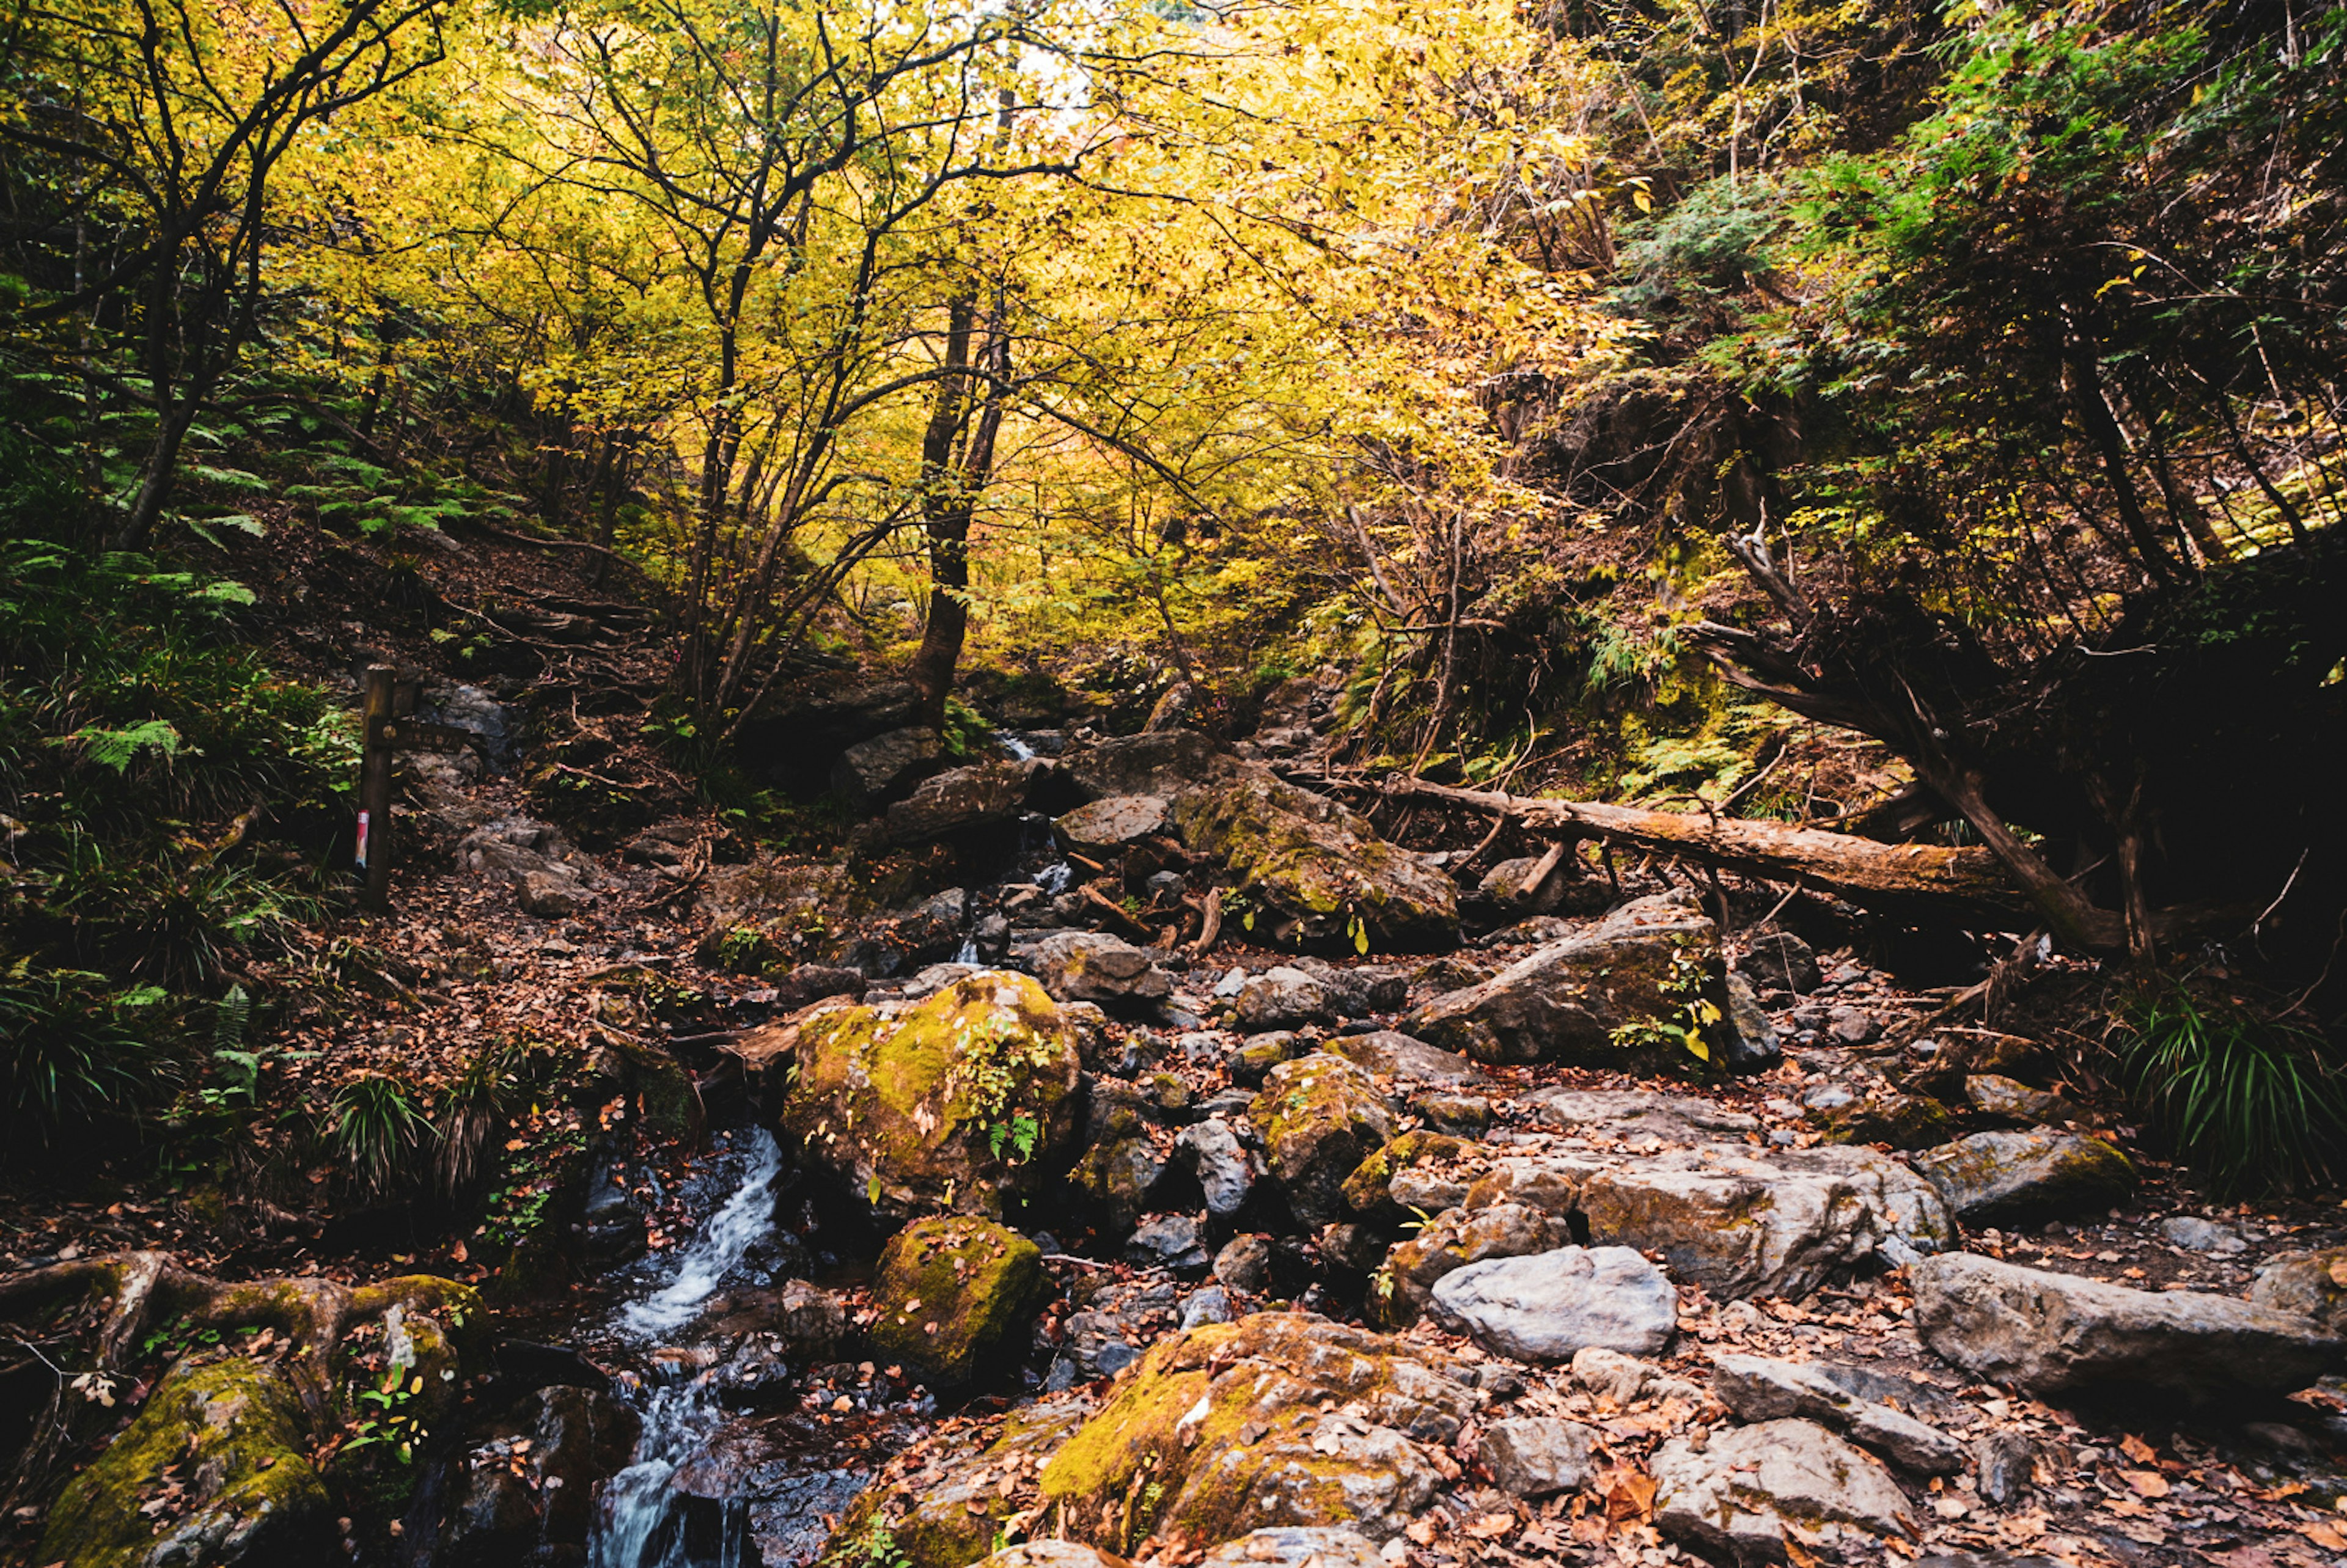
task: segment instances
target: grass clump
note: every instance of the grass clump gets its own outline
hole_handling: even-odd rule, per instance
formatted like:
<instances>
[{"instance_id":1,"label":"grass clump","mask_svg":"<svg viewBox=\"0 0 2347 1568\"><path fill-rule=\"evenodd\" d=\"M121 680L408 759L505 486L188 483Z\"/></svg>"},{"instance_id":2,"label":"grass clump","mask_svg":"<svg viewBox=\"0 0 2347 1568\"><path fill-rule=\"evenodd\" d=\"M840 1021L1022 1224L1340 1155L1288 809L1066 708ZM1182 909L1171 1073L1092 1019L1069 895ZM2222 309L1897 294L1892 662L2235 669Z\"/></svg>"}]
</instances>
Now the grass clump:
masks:
<instances>
[{"instance_id":1,"label":"grass clump","mask_svg":"<svg viewBox=\"0 0 2347 1568\"><path fill-rule=\"evenodd\" d=\"M2305 1188L2336 1175L2347 1141L2347 1071L2321 1032L2265 1015L2240 999L2214 995L2176 979L2138 996L2127 1006L2118 1023L2118 1050L2123 1081L2182 1158L2203 1175L2219 1195L2229 1197Z\"/></svg>"}]
</instances>

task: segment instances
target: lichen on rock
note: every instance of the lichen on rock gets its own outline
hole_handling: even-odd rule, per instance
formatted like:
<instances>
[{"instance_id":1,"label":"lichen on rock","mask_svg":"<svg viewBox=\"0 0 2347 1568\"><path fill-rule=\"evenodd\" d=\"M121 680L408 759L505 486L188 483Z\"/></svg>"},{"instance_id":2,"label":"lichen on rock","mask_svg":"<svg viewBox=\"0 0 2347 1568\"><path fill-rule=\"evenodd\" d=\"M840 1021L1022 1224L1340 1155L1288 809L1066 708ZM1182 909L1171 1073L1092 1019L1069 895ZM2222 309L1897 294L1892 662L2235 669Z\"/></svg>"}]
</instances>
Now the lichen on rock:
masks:
<instances>
[{"instance_id":1,"label":"lichen on rock","mask_svg":"<svg viewBox=\"0 0 2347 1568\"><path fill-rule=\"evenodd\" d=\"M938 1383L958 1384L969 1380L984 1358L1021 1328L1045 1286L1040 1247L1006 1226L974 1216L940 1216L914 1221L892 1237L881 1254L873 1293L877 1316L868 1332L876 1348L917 1367Z\"/></svg>"}]
</instances>

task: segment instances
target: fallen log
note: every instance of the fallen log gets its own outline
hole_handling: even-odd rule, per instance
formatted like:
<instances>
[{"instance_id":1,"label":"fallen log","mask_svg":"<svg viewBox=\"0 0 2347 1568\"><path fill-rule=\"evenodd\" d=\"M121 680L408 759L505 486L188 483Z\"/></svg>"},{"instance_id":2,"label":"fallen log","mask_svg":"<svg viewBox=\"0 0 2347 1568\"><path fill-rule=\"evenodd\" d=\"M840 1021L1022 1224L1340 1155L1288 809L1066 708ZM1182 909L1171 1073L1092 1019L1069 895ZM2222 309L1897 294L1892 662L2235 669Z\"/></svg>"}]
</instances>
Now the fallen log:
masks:
<instances>
[{"instance_id":1,"label":"fallen log","mask_svg":"<svg viewBox=\"0 0 2347 1568\"><path fill-rule=\"evenodd\" d=\"M1505 816L1529 833L1567 839L1593 837L1771 881L1792 883L1862 906L1906 915L1932 914L1976 919L2004 928L2026 928L2039 918L2030 897L2011 881L1996 854L1986 848L1892 844L1770 821L1665 812L1630 806L1520 796L1399 779L1381 786L1387 794L1434 800Z\"/></svg>"}]
</instances>

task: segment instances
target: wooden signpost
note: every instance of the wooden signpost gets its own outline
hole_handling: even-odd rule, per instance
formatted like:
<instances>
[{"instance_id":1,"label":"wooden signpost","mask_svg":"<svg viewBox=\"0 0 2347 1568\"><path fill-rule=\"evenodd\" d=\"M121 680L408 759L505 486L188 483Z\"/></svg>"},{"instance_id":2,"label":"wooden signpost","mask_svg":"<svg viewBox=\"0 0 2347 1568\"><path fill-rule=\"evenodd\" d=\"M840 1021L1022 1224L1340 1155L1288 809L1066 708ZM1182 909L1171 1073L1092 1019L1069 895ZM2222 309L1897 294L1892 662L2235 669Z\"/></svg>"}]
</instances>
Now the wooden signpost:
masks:
<instances>
[{"instance_id":1,"label":"wooden signpost","mask_svg":"<svg viewBox=\"0 0 2347 1568\"><path fill-rule=\"evenodd\" d=\"M413 719L420 682L398 682L393 666L378 664L368 667L363 687L362 713L364 742L355 865L365 873L361 902L368 908L386 912L392 854L393 753L403 750L452 753L481 745L481 736L474 731Z\"/></svg>"}]
</instances>

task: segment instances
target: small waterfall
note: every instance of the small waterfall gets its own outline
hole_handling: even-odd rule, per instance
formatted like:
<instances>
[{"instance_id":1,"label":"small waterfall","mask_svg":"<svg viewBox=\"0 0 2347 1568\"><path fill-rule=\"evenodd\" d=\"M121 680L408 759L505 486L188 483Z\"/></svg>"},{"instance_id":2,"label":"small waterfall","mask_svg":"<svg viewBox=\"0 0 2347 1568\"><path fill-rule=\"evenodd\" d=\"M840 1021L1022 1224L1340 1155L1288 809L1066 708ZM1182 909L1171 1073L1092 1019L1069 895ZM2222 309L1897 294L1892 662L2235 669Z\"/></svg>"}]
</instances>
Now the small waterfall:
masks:
<instances>
[{"instance_id":1,"label":"small waterfall","mask_svg":"<svg viewBox=\"0 0 2347 1568\"><path fill-rule=\"evenodd\" d=\"M1057 861L1044 867L1036 874L1034 881L1046 894L1056 896L1065 891L1072 879L1074 868L1068 861Z\"/></svg>"},{"instance_id":2,"label":"small waterfall","mask_svg":"<svg viewBox=\"0 0 2347 1568\"><path fill-rule=\"evenodd\" d=\"M624 1376L618 1386L639 1405L643 1425L633 1461L602 1488L597 1524L589 1544L589 1568L738 1568L755 1561L744 1504L684 1495L670 1484L680 1470L702 1454L724 1418L703 1370L687 1361L655 1375L656 1381ZM782 1154L772 1135L754 1126L735 1134L735 1150L747 1153L737 1187L676 1257L673 1275L661 1287L619 1309L612 1329L637 1345L651 1345L690 1323L752 1247L773 1232L774 1185L782 1167Z\"/></svg>"},{"instance_id":3,"label":"small waterfall","mask_svg":"<svg viewBox=\"0 0 2347 1568\"><path fill-rule=\"evenodd\" d=\"M995 736L996 741L1008 752L1013 760L1023 762L1034 758L1036 753L1032 747L1020 737L1004 732L998 732Z\"/></svg>"},{"instance_id":4,"label":"small waterfall","mask_svg":"<svg viewBox=\"0 0 2347 1568\"><path fill-rule=\"evenodd\" d=\"M984 963L973 937L966 936L954 954L952 962L972 966L980 966Z\"/></svg>"}]
</instances>

